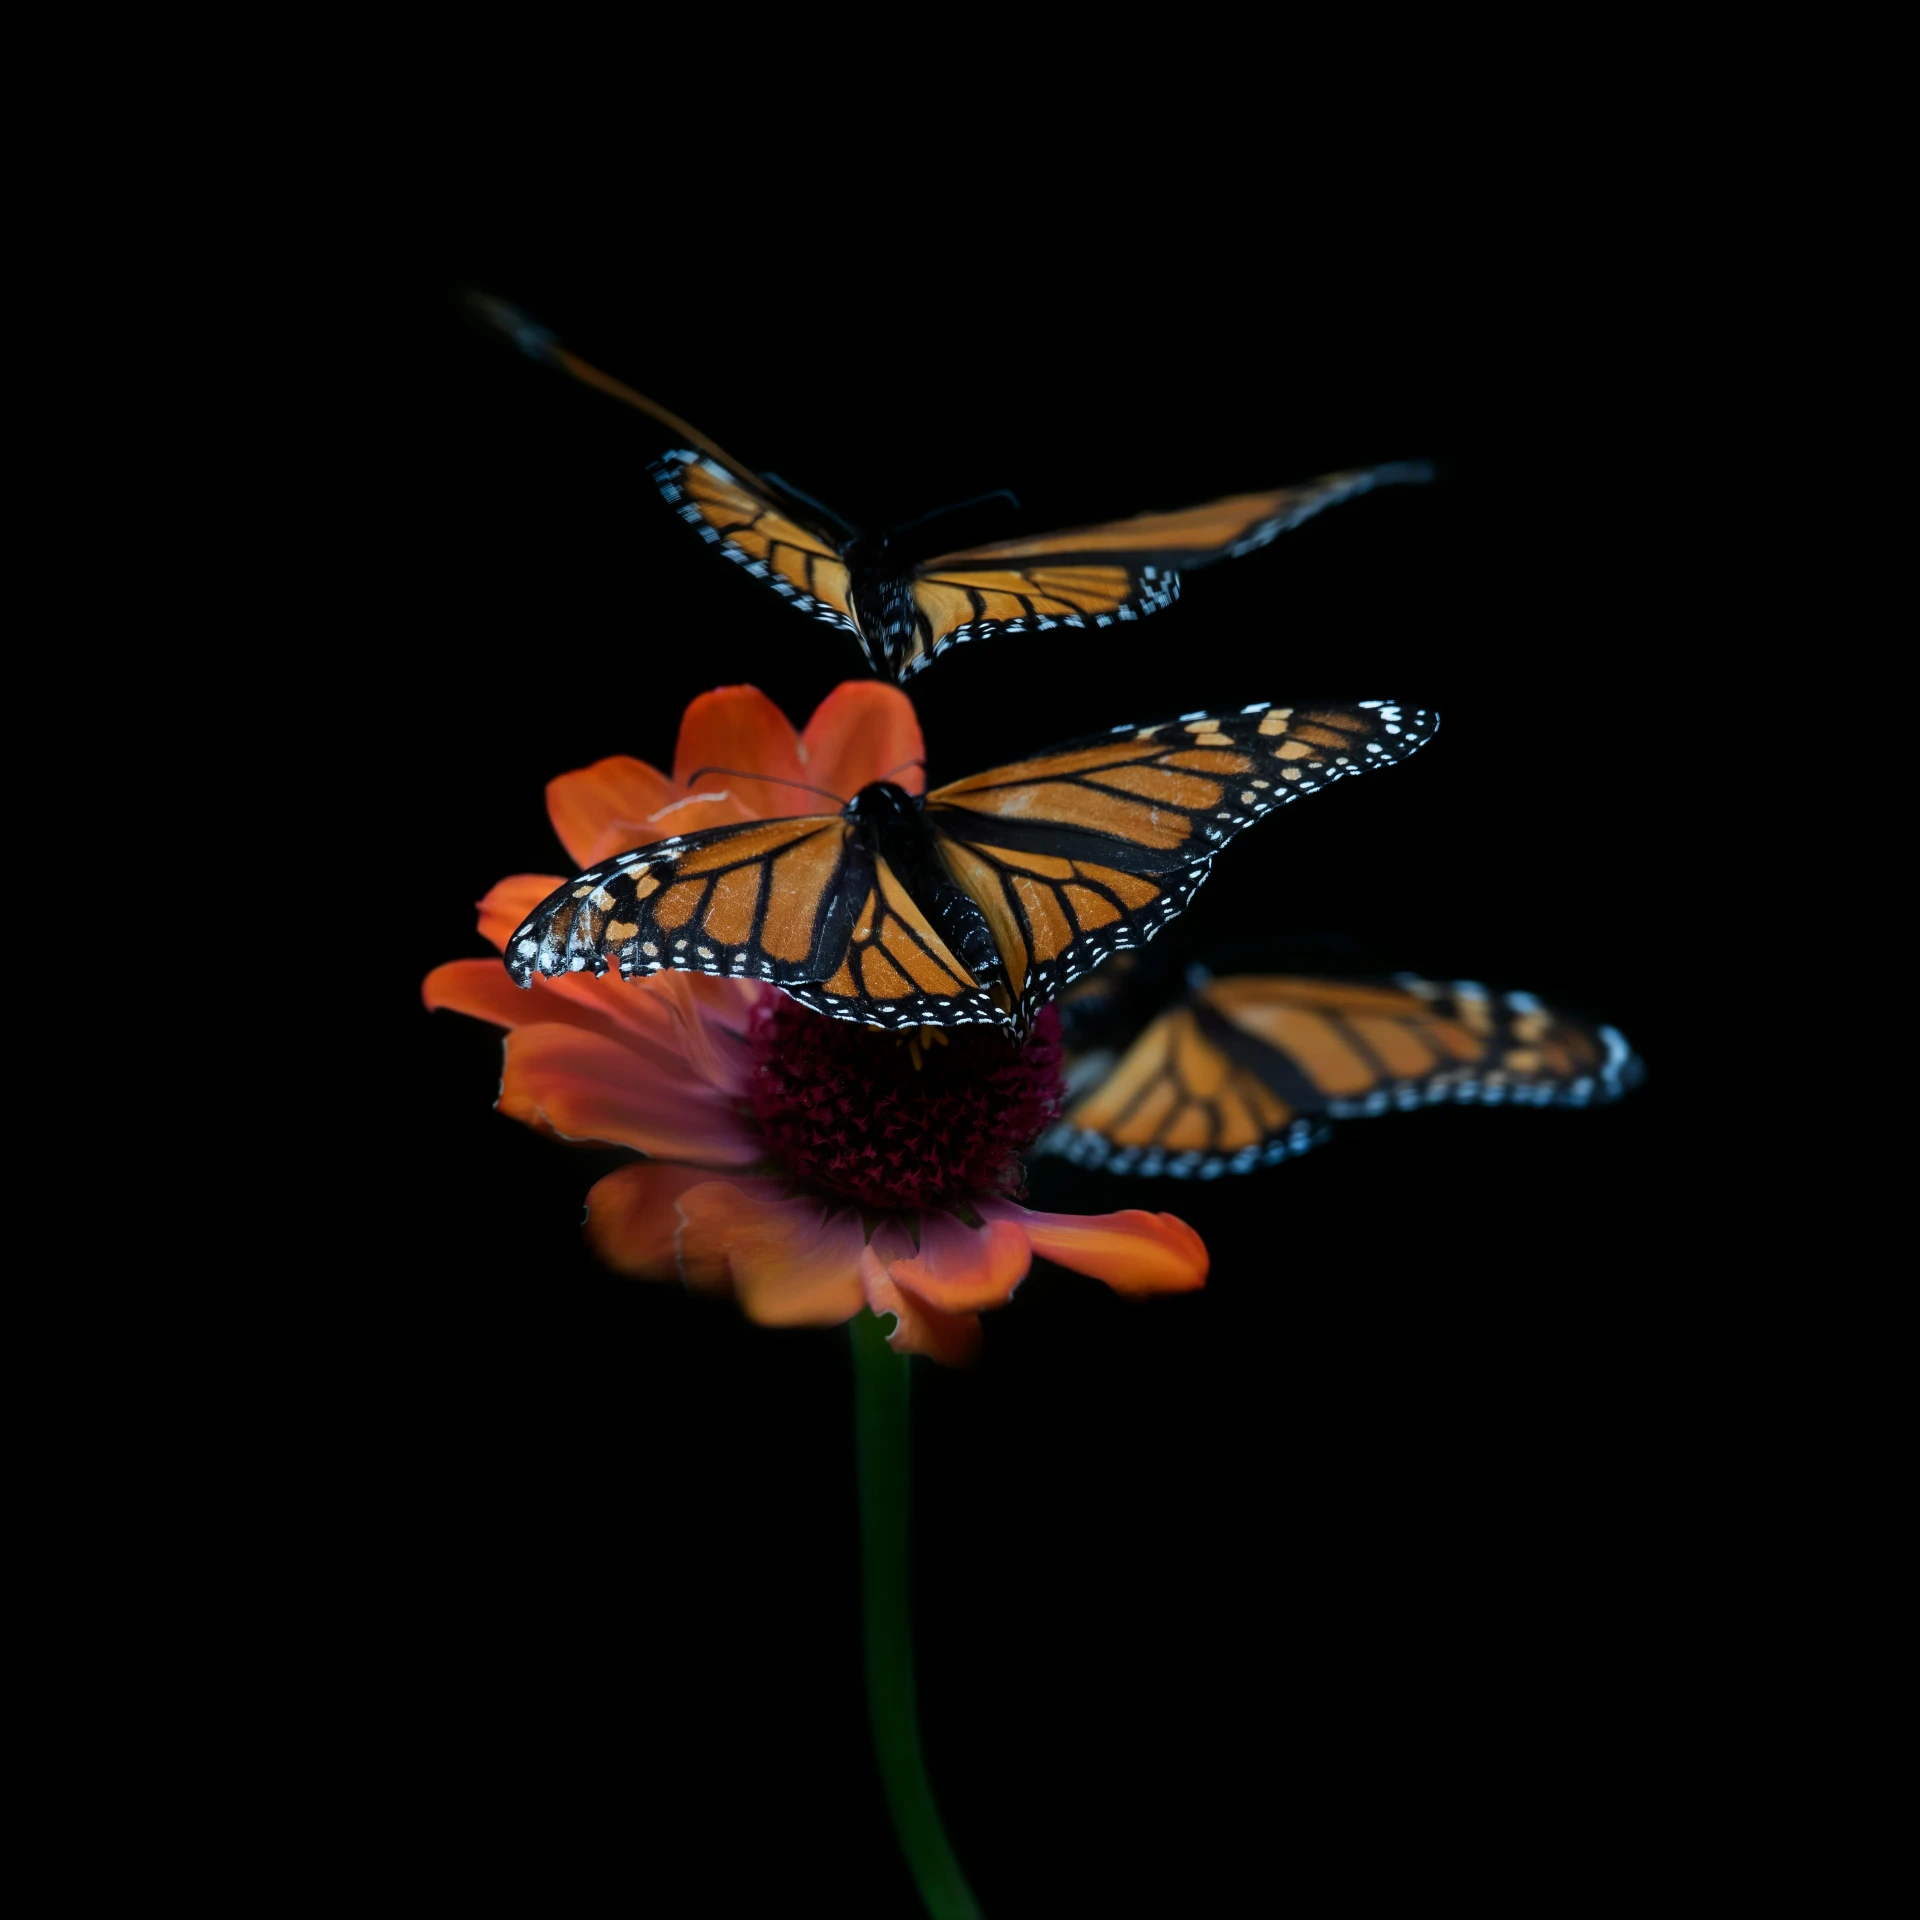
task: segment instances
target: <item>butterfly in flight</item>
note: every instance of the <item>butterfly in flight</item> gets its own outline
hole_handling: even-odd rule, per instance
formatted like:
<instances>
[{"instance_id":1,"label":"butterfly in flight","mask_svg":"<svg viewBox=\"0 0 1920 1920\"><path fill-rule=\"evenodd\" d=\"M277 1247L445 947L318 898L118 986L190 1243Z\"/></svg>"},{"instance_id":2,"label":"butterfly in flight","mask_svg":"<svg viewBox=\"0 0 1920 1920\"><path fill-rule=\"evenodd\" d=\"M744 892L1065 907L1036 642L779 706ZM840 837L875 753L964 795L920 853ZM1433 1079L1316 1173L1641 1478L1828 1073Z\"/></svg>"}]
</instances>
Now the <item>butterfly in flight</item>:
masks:
<instances>
[{"instance_id":1,"label":"butterfly in flight","mask_svg":"<svg viewBox=\"0 0 1920 1920\"><path fill-rule=\"evenodd\" d=\"M955 644L996 634L1107 627L1163 610L1178 596L1181 572L1253 551L1325 509L1388 484L1428 482L1432 465L1412 460L1331 474L1290 487L1224 497L1200 506L981 545L914 560L903 550L906 528L866 533L775 475L758 475L678 416L573 354L515 310L486 296L475 296L481 310L528 354L656 419L685 444L664 454L650 469L664 497L702 538L798 609L853 634L874 671L905 680Z\"/></svg>"},{"instance_id":2,"label":"butterfly in flight","mask_svg":"<svg viewBox=\"0 0 1920 1920\"><path fill-rule=\"evenodd\" d=\"M1119 1058L1087 1056L1069 1074L1080 1090L1041 1148L1077 1162L1122 1173L1210 1178L1273 1164L1324 1140L1327 1120L1371 1116L1448 1101L1578 1106L1613 1100L1639 1080L1640 1064L1615 1028L1578 1023L1521 992L1496 995L1474 982L1435 983L1402 973L1390 983L1268 975L1203 978L1180 1003L1160 1014Z\"/></svg>"},{"instance_id":3,"label":"butterfly in flight","mask_svg":"<svg viewBox=\"0 0 1920 1920\"><path fill-rule=\"evenodd\" d=\"M1035 1011L1060 989L1114 952L1140 945L1188 905L1224 844L1282 803L1408 756L1433 736L1438 715L1386 701L1282 707L1257 702L1227 717L1200 713L1149 726L1128 726L916 795L886 779L868 785L832 812L744 823L664 839L617 856L556 889L506 943L505 964L515 981L616 966L627 979L671 968L768 981L815 1011L883 1028L991 1024L1025 1032Z\"/></svg>"}]
</instances>

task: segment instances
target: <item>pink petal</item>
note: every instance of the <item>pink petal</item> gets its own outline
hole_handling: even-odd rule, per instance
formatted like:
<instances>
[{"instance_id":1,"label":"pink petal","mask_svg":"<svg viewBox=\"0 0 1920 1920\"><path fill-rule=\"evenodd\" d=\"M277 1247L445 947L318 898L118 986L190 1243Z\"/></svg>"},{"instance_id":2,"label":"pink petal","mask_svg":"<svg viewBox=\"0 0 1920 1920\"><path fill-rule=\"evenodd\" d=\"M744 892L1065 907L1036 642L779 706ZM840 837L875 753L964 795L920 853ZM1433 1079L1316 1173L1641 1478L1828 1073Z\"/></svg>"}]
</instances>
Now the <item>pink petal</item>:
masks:
<instances>
[{"instance_id":1,"label":"pink petal","mask_svg":"<svg viewBox=\"0 0 1920 1920\"><path fill-rule=\"evenodd\" d=\"M896 1221L885 1221L875 1229L871 1243L860 1253L859 1276L868 1305L874 1313L893 1316L896 1323L887 1340L897 1352L919 1352L948 1365L968 1365L979 1353L983 1336L977 1314L947 1312L929 1304L913 1290L896 1283L889 1268L911 1258L914 1250L905 1229Z\"/></svg>"},{"instance_id":2,"label":"pink petal","mask_svg":"<svg viewBox=\"0 0 1920 1920\"><path fill-rule=\"evenodd\" d=\"M445 1008L510 1029L539 1024L571 1024L617 1038L621 1028L607 1010L580 993L580 976L561 976L551 980L536 976L531 989L518 988L497 959L474 959L449 962L431 971L422 984L422 1000L429 1009Z\"/></svg>"},{"instance_id":3,"label":"pink petal","mask_svg":"<svg viewBox=\"0 0 1920 1920\"><path fill-rule=\"evenodd\" d=\"M649 765L630 756L616 755L561 775L547 783L548 816L579 872L612 855L686 829L675 824L653 824L649 817L683 796L682 789Z\"/></svg>"},{"instance_id":4,"label":"pink petal","mask_svg":"<svg viewBox=\"0 0 1920 1920\"><path fill-rule=\"evenodd\" d=\"M897 687L880 680L849 681L834 689L816 709L799 741L798 757L804 764L803 779L848 798L866 785L886 777L913 794L925 791L925 766L904 763L924 762L926 749L917 716L908 697Z\"/></svg>"},{"instance_id":5,"label":"pink petal","mask_svg":"<svg viewBox=\"0 0 1920 1920\"><path fill-rule=\"evenodd\" d=\"M523 929L540 903L564 883L558 875L520 874L510 876L496 884L478 904L480 932L498 949L504 952L509 940Z\"/></svg>"},{"instance_id":6,"label":"pink petal","mask_svg":"<svg viewBox=\"0 0 1920 1920\"><path fill-rule=\"evenodd\" d=\"M831 1213L815 1200L782 1198L779 1181L763 1179L750 1181L710 1180L684 1190L676 1199L680 1224L676 1242L679 1270L689 1286L731 1290L750 1319L770 1325L838 1324L860 1309L863 1299L859 1278L863 1233L856 1213Z\"/></svg>"},{"instance_id":7,"label":"pink petal","mask_svg":"<svg viewBox=\"0 0 1920 1920\"><path fill-rule=\"evenodd\" d=\"M749 981L720 979L691 973L663 972L629 984L636 1016L661 1011L670 1025L671 1043L677 1047L693 1072L729 1095L744 1096L752 1070L752 1054L744 1034L754 1009L763 998L778 990Z\"/></svg>"},{"instance_id":8,"label":"pink petal","mask_svg":"<svg viewBox=\"0 0 1920 1920\"><path fill-rule=\"evenodd\" d=\"M716 689L691 701L683 717L675 754L674 781L691 794L727 792L746 818L768 818L831 810L830 804L789 781L819 784L801 763L798 736L782 711L756 687L736 686ZM665 826L664 832L685 832L720 821L703 819L691 824ZM706 766L732 770L693 781L693 776ZM769 781L747 778L753 775L773 776Z\"/></svg>"},{"instance_id":9,"label":"pink petal","mask_svg":"<svg viewBox=\"0 0 1920 1920\"><path fill-rule=\"evenodd\" d=\"M1004 1305L1029 1269L1031 1255L1027 1235L1018 1225L1002 1219L973 1229L945 1212L928 1212L921 1216L919 1251L886 1261L891 1277L931 1305L953 1314Z\"/></svg>"},{"instance_id":10,"label":"pink petal","mask_svg":"<svg viewBox=\"0 0 1920 1920\"><path fill-rule=\"evenodd\" d=\"M617 1039L575 1026L551 1024L519 1028L508 1035L499 1111L565 1139L606 1141L656 1156L712 1166L744 1166L761 1157L762 1147L732 1098L690 1072L680 1053L637 1032Z\"/></svg>"},{"instance_id":11,"label":"pink petal","mask_svg":"<svg viewBox=\"0 0 1920 1920\"><path fill-rule=\"evenodd\" d=\"M638 1033L680 1055L703 1080L730 1093L743 1092L751 1065L743 1037L755 1006L771 990L753 982L671 972L625 981L613 974L536 975L530 989L517 988L497 963L454 962L431 973L422 988L428 1007L444 1006L511 1028L547 1023L571 1023L614 1035ZM517 874L497 884L480 904L480 930L499 948L520 932L539 902L563 883L558 877ZM482 977L489 967L497 982Z\"/></svg>"},{"instance_id":12,"label":"pink petal","mask_svg":"<svg viewBox=\"0 0 1920 1920\"><path fill-rule=\"evenodd\" d=\"M1100 1279L1121 1293L1136 1294L1191 1290L1204 1286L1210 1259L1199 1233L1174 1215L1131 1209L1096 1217L1032 1212L1011 1202L990 1200L978 1204L983 1217L1016 1225L1024 1232L1035 1252L1061 1265Z\"/></svg>"}]
</instances>

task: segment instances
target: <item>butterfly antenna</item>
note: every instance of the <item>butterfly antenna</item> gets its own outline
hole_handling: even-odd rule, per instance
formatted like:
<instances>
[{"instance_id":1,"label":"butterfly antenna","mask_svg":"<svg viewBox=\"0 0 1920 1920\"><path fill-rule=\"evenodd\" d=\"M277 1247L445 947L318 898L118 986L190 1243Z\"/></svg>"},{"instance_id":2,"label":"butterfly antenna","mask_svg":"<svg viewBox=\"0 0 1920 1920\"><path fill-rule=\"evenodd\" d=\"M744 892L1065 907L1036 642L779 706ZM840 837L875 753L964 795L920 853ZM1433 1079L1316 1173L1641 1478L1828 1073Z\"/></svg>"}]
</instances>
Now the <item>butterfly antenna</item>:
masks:
<instances>
[{"instance_id":1,"label":"butterfly antenna","mask_svg":"<svg viewBox=\"0 0 1920 1920\"><path fill-rule=\"evenodd\" d=\"M913 519L895 526L891 531L897 535L935 520L1002 501L1017 512L1020 506L1019 498L1011 490L1003 488L935 508Z\"/></svg>"},{"instance_id":2,"label":"butterfly antenna","mask_svg":"<svg viewBox=\"0 0 1920 1920\"><path fill-rule=\"evenodd\" d=\"M1372 469L1369 476L1373 485L1414 484L1429 484L1437 479L1437 469L1434 462L1423 458L1384 464Z\"/></svg>"},{"instance_id":3,"label":"butterfly antenna","mask_svg":"<svg viewBox=\"0 0 1920 1920\"><path fill-rule=\"evenodd\" d=\"M882 781L890 779L892 775L909 767L918 766L925 774L926 764L923 758L916 758L905 761L890 769L879 777Z\"/></svg>"},{"instance_id":4,"label":"butterfly antenna","mask_svg":"<svg viewBox=\"0 0 1920 1920\"><path fill-rule=\"evenodd\" d=\"M851 538L858 537L859 529L827 505L771 471L765 471L760 477L784 493L823 516L827 520L840 528Z\"/></svg>"},{"instance_id":5,"label":"butterfly antenna","mask_svg":"<svg viewBox=\"0 0 1920 1920\"><path fill-rule=\"evenodd\" d=\"M553 334L510 304L478 290L468 290L463 297L468 310L511 340L524 354L646 415L668 428L677 440L702 452L739 475L748 475L752 471L685 420L638 391L573 354Z\"/></svg>"},{"instance_id":6,"label":"butterfly antenna","mask_svg":"<svg viewBox=\"0 0 1920 1920\"><path fill-rule=\"evenodd\" d=\"M705 766L693 773L685 783L690 787L708 773L719 773L747 780L771 784L783 784L823 796L843 807L847 804L845 798L828 790L805 783L719 766Z\"/></svg>"},{"instance_id":7,"label":"butterfly antenna","mask_svg":"<svg viewBox=\"0 0 1920 1920\"><path fill-rule=\"evenodd\" d=\"M470 312L506 336L530 358L554 364L554 350L558 344L554 335L508 303L476 290L468 290L462 300Z\"/></svg>"}]
</instances>

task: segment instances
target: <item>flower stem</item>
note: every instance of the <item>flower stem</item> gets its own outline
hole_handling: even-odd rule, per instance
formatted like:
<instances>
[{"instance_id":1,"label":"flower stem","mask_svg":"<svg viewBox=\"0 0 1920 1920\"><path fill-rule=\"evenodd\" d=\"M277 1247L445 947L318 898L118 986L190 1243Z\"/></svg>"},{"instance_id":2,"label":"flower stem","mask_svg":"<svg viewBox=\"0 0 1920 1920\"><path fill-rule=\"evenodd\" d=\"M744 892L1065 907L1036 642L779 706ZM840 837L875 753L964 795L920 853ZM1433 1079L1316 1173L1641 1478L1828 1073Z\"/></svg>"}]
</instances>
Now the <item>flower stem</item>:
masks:
<instances>
[{"instance_id":1,"label":"flower stem","mask_svg":"<svg viewBox=\"0 0 1920 1920\"><path fill-rule=\"evenodd\" d=\"M909 1358L890 1349L880 1317L861 1311L852 1322L856 1402L856 1440L862 1525L863 1593L868 1703L877 1760L897 1836L931 1920L981 1920L981 1911L965 1881L942 1824L921 1753L915 1702L908 1563L909 1431Z\"/></svg>"}]
</instances>

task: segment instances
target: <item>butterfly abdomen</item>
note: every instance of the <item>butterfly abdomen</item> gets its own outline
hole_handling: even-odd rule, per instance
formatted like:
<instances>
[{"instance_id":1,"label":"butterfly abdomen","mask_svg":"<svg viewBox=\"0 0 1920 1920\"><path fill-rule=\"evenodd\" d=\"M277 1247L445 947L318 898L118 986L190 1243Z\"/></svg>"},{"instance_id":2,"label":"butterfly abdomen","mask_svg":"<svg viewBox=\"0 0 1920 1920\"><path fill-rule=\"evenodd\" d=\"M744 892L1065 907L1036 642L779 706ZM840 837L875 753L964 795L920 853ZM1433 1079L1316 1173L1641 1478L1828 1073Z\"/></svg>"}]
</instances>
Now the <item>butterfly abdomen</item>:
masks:
<instances>
[{"instance_id":1,"label":"butterfly abdomen","mask_svg":"<svg viewBox=\"0 0 1920 1920\"><path fill-rule=\"evenodd\" d=\"M940 857L922 800L889 782L878 782L857 793L847 809L858 837L876 857L883 860L922 908L953 954L982 986L1003 981L1005 970L986 917L974 900L953 881Z\"/></svg>"},{"instance_id":2,"label":"butterfly abdomen","mask_svg":"<svg viewBox=\"0 0 1920 1920\"><path fill-rule=\"evenodd\" d=\"M911 579L886 566L856 567L852 570L849 593L862 639L879 670L893 674L914 649L916 634L925 621L915 602Z\"/></svg>"}]
</instances>

